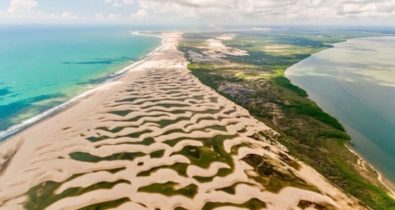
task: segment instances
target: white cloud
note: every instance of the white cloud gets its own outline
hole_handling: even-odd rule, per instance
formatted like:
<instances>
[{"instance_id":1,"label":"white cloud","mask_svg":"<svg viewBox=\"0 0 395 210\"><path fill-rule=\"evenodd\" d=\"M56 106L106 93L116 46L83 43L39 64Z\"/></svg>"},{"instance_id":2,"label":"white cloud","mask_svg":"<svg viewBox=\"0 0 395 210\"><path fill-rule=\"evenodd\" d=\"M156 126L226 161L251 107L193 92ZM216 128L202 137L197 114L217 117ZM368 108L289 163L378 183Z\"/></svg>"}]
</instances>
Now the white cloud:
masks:
<instances>
[{"instance_id":1,"label":"white cloud","mask_svg":"<svg viewBox=\"0 0 395 210\"><path fill-rule=\"evenodd\" d=\"M58 19L63 20L68 20L83 19L87 22L98 21L113 21L124 22L135 20L150 23L203 23L220 25L223 24L242 24L246 23L257 24L265 23L272 24L285 22L286 23L299 22L303 23L308 22L326 23L327 22L340 22L346 20L369 20L380 23L382 19L391 22L395 19L395 0L100 0L105 3L112 7L102 10L98 13L85 14L80 17L78 17L71 12L66 11L62 13L53 14L44 5L44 1L36 0L10 0L9 7L0 15L3 20L11 18L30 21L31 19L52 20ZM78 8L80 14L84 8ZM39 5L39 1L43 5Z\"/></svg>"},{"instance_id":2,"label":"white cloud","mask_svg":"<svg viewBox=\"0 0 395 210\"><path fill-rule=\"evenodd\" d=\"M147 13L144 9L139 9L138 11L131 15L131 18L134 19L140 19L146 17Z\"/></svg>"},{"instance_id":3,"label":"white cloud","mask_svg":"<svg viewBox=\"0 0 395 210\"><path fill-rule=\"evenodd\" d=\"M109 14L108 16L108 20L114 21L115 20L120 20L122 17L120 15L116 14Z\"/></svg>"},{"instance_id":4,"label":"white cloud","mask_svg":"<svg viewBox=\"0 0 395 210\"><path fill-rule=\"evenodd\" d=\"M34 9L38 6L38 4L37 0L11 0L9 6L7 10L7 12L12 13L20 13L29 12Z\"/></svg>"},{"instance_id":5,"label":"white cloud","mask_svg":"<svg viewBox=\"0 0 395 210\"><path fill-rule=\"evenodd\" d=\"M108 21L120 21L124 19L121 15L115 14L110 14L96 13L95 15L95 19L101 21L107 22Z\"/></svg>"},{"instance_id":6,"label":"white cloud","mask_svg":"<svg viewBox=\"0 0 395 210\"><path fill-rule=\"evenodd\" d=\"M78 16L73 14L74 13L68 12L64 12L59 16L63 19L69 20L74 19L79 19L79 18Z\"/></svg>"},{"instance_id":7,"label":"white cloud","mask_svg":"<svg viewBox=\"0 0 395 210\"><path fill-rule=\"evenodd\" d=\"M130 5L134 4L134 0L105 0L106 2L111 4L112 6L116 7L120 7L126 5Z\"/></svg>"},{"instance_id":8,"label":"white cloud","mask_svg":"<svg viewBox=\"0 0 395 210\"><path fill-rule=\"evenodd\" d=\"M42 22L44 21L49 22L53 22L69 20L74 20L79 19L79 17L70 12L64 12L59 14L55 14L46 12L39 10L39 5L38 0L10 0L8 8L5 11L0 13L0 17L1 17L0 21L21 22L19 21L25 22L23 21L36 22Z\"/></svg>"},{"instance_id":9,"label":"white cloud","mask_svg":"<svg viewBox=\"0 0 395 210\"><path fill-rule=\"evenodd\" d=\"M241 21L248 22L253 21L257 22L270 20L298 20L337 19L355 17L359 17L363 18L370 17L395 17L395 0L139 0L140 8L146 12L146 16L161 16L166 15L170 17L204 19L208 21Z\"/></svg>"}]
</instances>

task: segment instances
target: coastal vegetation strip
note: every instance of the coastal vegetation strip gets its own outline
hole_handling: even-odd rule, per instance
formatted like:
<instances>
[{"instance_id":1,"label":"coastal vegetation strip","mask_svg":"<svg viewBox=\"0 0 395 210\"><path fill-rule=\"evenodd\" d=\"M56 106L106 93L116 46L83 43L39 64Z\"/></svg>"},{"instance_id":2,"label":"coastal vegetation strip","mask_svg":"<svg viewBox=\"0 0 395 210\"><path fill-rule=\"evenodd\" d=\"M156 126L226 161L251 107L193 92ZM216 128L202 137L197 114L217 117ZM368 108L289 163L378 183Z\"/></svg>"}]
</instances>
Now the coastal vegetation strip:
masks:
<instances>
[{"instance_id":1,"label":"coastal vegetation strip","mask_svg":"<svg viewBox=\"0 0 395 210\"><path fill-rule=\"evenodd\" d=\"M309 176L302 176L301 171L305 165L291 157L285 148L276 141L277 133L264 124L251 117L245 109L233 103L199 82L186 68L187 60L176 48L180 37L179 33L165 36L163 47L146 60L131 73L65 111L25 131L2 145L0 157L10 157L2 153L16 151L10 164L1 174L0 183L0 191L0 206L10 209L115 209L213 209L217 208L278 209L295 208L299 206L316 207L323 209L363 209L352 199L338 191L320 178L324 185L316 185L312 184L320 174L312 170ZM163 100L154 99L166 97L167 104L180 104L180 95L186 98L183 103L189 106L180 106L164 105ZM168 123L162 120L175 120ZM128 97L134 99L125 101Z\"/></svg>"},{"instance_id":2,"label":"coastal vegetation strip","mask_svg":"<svg viewBox=\"0 0 395 210\"><path fill-rule=\"evenodd\" d=\"M232 35L233 38L223 41L228 48L234 48L248 52L243 55L233 55L226 52L217 51L217 56L207 53L209 47L205 40L214 39L223 35L212 33L186 34L183 41L179 46L180 50L184 52L190 62L188 67L195 76L199 78L201 82L211 87L224 96L249 110L255 117L273 128L282 135L276 139L287 147L292 155L312 166L332 182L349 194L356 197L365 205L375 209L395 209L395 200L389 195L387 190L378 179L377 173L372 169L362 170L357 166L358 157L346 147L350 144L350 138L343 127L336 119L325 112L315 103L309 99L307 93L302 89L292 84L284 75L285 70L290 66L319 51L329 48L331 44L355 37L374 35L363 33L341 31L337 33L323 34L318 33L295 31L291 34L287 34L279 32L267 32L260 34L256 32L246 32Z\"/></svg>"}]
</instances>

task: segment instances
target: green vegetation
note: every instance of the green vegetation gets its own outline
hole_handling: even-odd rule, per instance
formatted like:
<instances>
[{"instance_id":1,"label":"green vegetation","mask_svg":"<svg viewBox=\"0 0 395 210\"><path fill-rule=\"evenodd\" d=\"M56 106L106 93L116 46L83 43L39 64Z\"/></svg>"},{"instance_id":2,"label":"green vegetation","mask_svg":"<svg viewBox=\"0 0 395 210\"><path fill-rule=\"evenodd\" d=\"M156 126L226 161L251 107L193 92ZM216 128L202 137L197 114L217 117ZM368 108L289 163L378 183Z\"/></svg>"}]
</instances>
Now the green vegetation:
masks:
<instances>
[{"instance_id":1,"label":"green vegetation","mask_svg":"<svg viewBox=\"0 0 395 210\"><path fill-rule=\"evenodd\" d=\"M329 210L336 209L335 207L331 206L309 202L309 201L302 200L298 203L298 207L304 210L304 209L308 209L309 208L310 210L312 206L314 209L325 210Z\"/></svg>"},{"instance_id":2,"label":"green vegetation","mask_svg":"<svg viewBox=\"0 0 395 210\"><path fill-rule=\"evenodd\" d=\"M386 210L395 208L395 200L389 196L386 190L376 178L376 174L371 171L361 171L357 167L357 157L347 149L350 138L340 123L334 118L322 110L317 104L310 100L304 90L292 84L284 75L285 70L290 66L315 53L330 47L334 43L357 37L375 35L371 33L361 33L349 31L336 32L332 31L319 32L294 30L289 33L274 31L264 32L246 32L241 34L234 39L223 42L228 46L248 51L249 55L245 56L228 56L224 59L229 63L220 62L191 62L188 67L194 75L200 79L204 84L216 90L221 94L249 110L254 116L279 132L281 136L277 139L290 150L290 154L310 165L347 193L361 200L363 204L372 208ZM190 50L204 55L204 50L198 46L204 46L204 41L218 34L187 34L179 47L188 57L192 61Z\"/></svg>"},{"instance_id":3,"label":"green vegetation","mask_svg":"<svg viewBox=\"0 0 395 210\"><path fill-rule=\"evenodd\" d=\"M203 210L211 210L219 207L230 206L235 207L246 208L252 210L259 210L266 207L266 204L263 202L255 198L252 199L242 204L226 203L215 203L211 202L207 203L206 204L203 208Z\"/></svg>"},{"instance_id":4,"label":"green vegetation","mask_svg":"<svg viewBox=\"0 0 395 210\"><path fill-rule=\"evenodd\" d=\"M87 140L94 143L95 142L97 142L105 140L111 138L107 136L100 136L98 137L90 137L86 138Z\"/></svg>"},{"instance_id":5,"label":"green vegetation","mask_svg":"<svg viewBox=\"0 0 395 210\"><path fill-rule=\"evenodd\" d=\"M219 169L216 175L209 177L197 176L192 177L201 183L214 181L213 180L214 178L219 177L224 177L232 173L233 171L232 169L226 168L223 168Z\"/></svg>"},{"instance_id":6,"label":"green vegetation","mask_svg":"<svg viewBox=\"0 0 395 210\"><path fill-rule=\"evenodd\" d=\"M250 185L250 183L247 183L239 182L237 183L236 183L230 186L219 189L217 190L222 191L223 191L229 194L230 194L234 195L236 192L236 187L240 184L245 184Z\"/></svg>"},{"instance_id":7,"label":"green vegetation","mask_svg":"<svg viewBox=\"0 0 395 210\"><path fill-rule=\"evenodd\" d=\"M285 77L281 75L282 76L277 76L273 78L273 82L280 87L285 88L294 92L299 96L302 97L306 97L308 96L306 92L302 89L294 85L290 82L290 80Z\"/></svg>"},{"instance_id":8,"label":"green vegetation","mask_svg":"<svg viewBox=\"0 0 395 210\"><path fill-rule=\"evenodd\" d=\"M205 147L186 146L182 149L180 153L190 159L193 165L196 165L200 167L207 168L211 165L210 164L216 161L220 161L222 162L226 161L226 156L223 156L214 152L211 148Z\"/></svg>"},{"instance_id":9,"label":"green vegetation","mask_svg":"<svg viewBox=\"0 0 395 210\"><path fill-rule=\"evenodd\" d=\"M81 208L78 210L100 210L113 209L120 206L121 205L131 200L128 198L122 198L120 199L114 200L96 204Z\"/></svg>"},{"instance_id":10,"label":"green vegetation","mask_svg":"<svg viewBox=\"0 0 395 210\"><path fill-rule=\"evenodd\" d=\"M163 157L163 156L165 152L165 150L160 150L150 153L150 157L153 158L159 158Z\"/></svg>"},{"instance_id":11,"label":"green vegetation","mask_svg":"<svg viewBox=\"0 0 395 210\"><path fill-rule=\"evenodd\" d=\"M162 128L163 128L169 125L171 125L184 120L188 119L189 118L182 117L180 118L179 118L175 120L163 120L157 121L153 121L151 122L156 123ZM152 121L147 121L147 123L150 122Z\"/></svg>"},{"instance_id":12,"label":"green vegetation","mask_svg":"<svg viewBox=\"0 0 395 210\"><path fill-rule=\"evenodd\" d=\"M206 139L202 139L203 146L199 147L193 146L188 146L184 147L181 151L175 154L180 154L186 157L190 160L192 164L202 168L207 168L214 162L223 162L227 164L233 169L233 161L231 155L224 150L223 146L223 142L233 136L215 136L217 137Z\"/></svg>"},{"instance_id":13,"label":"green vegetation","mask_svg":"<svg viewBox=\"0 0 395 210\"><path fill-rule=\"evenodd\" d=\"M95 184L85 188L80 187L70 188L64 191L59 194L54 193L63 183L59 183L50 181L40 184L35 187L30 189L27 194L29 200L25 204L25 209L43 210L52 204L64 198L78 196L91 191L102 189L112 189L115 185L125 183L130 184L130 182L126 180L119 180L115 182L103 182ZM119 202L115 202L111 203L108 203L100 209L106 209L105 207L109 208L112 204L119 204ZM65 181L71 180L81 175L76 175Z\"/></svg>"},{"instance_id":14,"label":"green vegetation","mask_svg":"<svg viewBox=\"0 0 395 210\"><path fill-rule=\"evenodd\" d=\"M97 130L101 130L113 133L117 133L121 131L126 128L128 127L117 127L113 129L110 129L106 127L99 127L95 129Z\"/></svg>"},{"instance_id":15,"label":"green vegetation","mask_svg":"<svg viewBox=\"0 0 395 210\"><path fill-rule=\"evenodd\" d=\"M133 111L128 110L124 110L122 111L115 111L109 112L112 114L124 117L125 116L132 112Z\"/></svg>"},{"instance_id":16,"label":"green vegetation","mask_svg":"<svg viewBox=\"0 0 395 210\"><path fill-rule=\"evenodd\" d=\"M293 186L314 191L318 191L314 186L309 185L299 178L291 171L285 171L280 168L282 167L277 167L273 164L271 160L261 156L251 154L243 158L243 162L244 161L253 167L259 176L253 177L249 177L260 183L269 191L278 193L281 189L287 186Z\"/></svg>"},{"instance_id":17,"label":"green vegetation","mask_svg":"<svg viewBox=\"0 0 395 210\"><path fill-rule=\"evenodd\" d=\"M149 170L140 172L137 176L150 176L151 174L152 173L158 171L160 169L166 168L171 169L175 171L181 176L187 177L186 171L188 166L188 164L186 163L175 163L175 164L168 166L170 165L166 165L155 167Z\"/></svg>"},{"instance_id":18,"label":"green vegetation","mask_svg":"<svg viewBox=\"0 0 395 210\"><path fill-rule=\"evenodd\" d=\"M192 198L196 195L199 187L194 184L189 185L183 188L178 188L176 183L172 182L168 182L161 184L157 183L142 187L137 190L140 192L157 193L162 194L168 196L180 195Z\"/></svg>"},{"instance_id":19,"label":"green vegetation","mask_svg":"<svg viewBox=\"0 0 395 210\"><path fill-rule=\"evenodd\" d=\"M118 153L105 157L100 157L92 155L88 153L80 152L75 152L69 154L72 159L79 161L96 163L102 161L121 160L131 160L131 161L138 157L144 156L146 154L144 153L139 152L133 153Z\"/></svg>"}]
</instances>

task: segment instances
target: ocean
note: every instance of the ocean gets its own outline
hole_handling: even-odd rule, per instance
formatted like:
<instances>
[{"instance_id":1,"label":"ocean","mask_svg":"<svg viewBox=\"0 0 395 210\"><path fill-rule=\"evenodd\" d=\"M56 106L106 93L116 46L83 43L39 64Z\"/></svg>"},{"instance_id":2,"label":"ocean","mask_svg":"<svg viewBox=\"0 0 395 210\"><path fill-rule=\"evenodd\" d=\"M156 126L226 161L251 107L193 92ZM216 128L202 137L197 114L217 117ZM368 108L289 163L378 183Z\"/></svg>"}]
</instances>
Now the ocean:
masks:
<instances>
[{"instance_id":1,"label":"ocean","mask_svg":"<svg viewBox=\"0 0 395 210\"><path fill-rule=\"evenodd\" d=\"M115 76L120 70L145 56L145 55L160 45L160 39L153 37L136 36L131 33L137 29L124 26L0 26L0 140L12 132L17 130L28 122L32 123L38 115L62 104L74 97L98 85Z\"/></svg>"},{"instance_id":2,"label":"ocean","mask_svg":"<svg viewBox=\"0 0 395 210\"><path fill-rule=\"evenodd\" d=\"M370 38L351 39L346 42L336 44L333 48L322 51L289 68L286 73L287 77L295 84L307 91L310 97L320 105L323 109L337 118L341 122L352 137L353 148L391 181L395 184L395 50L395 37L374 37Z\"/></svg>"}]
</instances>

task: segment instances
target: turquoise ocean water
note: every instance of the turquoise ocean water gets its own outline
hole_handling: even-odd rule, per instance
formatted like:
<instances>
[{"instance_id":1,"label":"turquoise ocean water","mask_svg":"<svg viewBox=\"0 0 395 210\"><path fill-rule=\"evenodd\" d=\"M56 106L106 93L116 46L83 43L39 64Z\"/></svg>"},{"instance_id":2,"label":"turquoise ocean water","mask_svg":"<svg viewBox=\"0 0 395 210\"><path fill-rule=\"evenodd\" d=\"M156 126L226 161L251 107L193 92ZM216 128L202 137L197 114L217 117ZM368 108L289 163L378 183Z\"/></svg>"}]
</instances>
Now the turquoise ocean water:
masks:
<instances>
[{"instance_id":1,"label":"turquoise ocean water","mask_svg":"<svg viewBox=\"0 0 395 210\"><path fill-rule=\"evenodd\" d=\"M346 42L337 44L332 48L318 53L288 69L286 75L293 83L307 90L311 98L327 111L341 121L351 135L354 149L377 168L390 180L395 183L395 50L395 37L374 37L370 38L352 39Z\"/></svg>"},{"instance_id":2,"label":"turquoise ocean water","mask_svg":"<svg viewBox=\"0 0 395 210\"><path fill-rule=\"evenodd\" d=\"M115 75L115 73L146 55L160 44L160 39L152 37L135 36L131 34L135 29L128 27L91 26L79 27L63 26L0 26L0 137L6 135L5 131L13 126L18 125L39 114L63 103L77 95L105 81Z\"/></svg>"}]
</instances>

